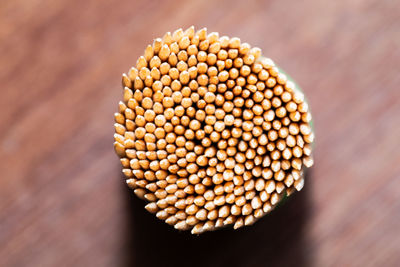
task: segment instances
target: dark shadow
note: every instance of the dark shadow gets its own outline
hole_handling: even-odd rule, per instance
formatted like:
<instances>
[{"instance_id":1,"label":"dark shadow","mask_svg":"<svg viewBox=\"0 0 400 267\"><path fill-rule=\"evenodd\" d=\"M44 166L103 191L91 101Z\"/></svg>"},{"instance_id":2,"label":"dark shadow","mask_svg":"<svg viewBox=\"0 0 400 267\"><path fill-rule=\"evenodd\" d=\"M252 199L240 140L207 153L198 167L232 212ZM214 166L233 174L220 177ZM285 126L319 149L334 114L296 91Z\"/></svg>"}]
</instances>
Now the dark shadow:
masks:
<instances>
[{"instance_id":1,"label":"dark shadow","mask_svg":"<svg viewBox=\"0 0 400 267\"><path fill-rule=\"evenodd\" d=\"M124 266L240 266L312 266L310 257L307 253L307 243L304 227L309 216L310 207L309 203L310 185L307 181L311 175L310 170L307 174L306 184L303 190L294 194L286 202L251 226L235 230L229 228L205 233L195 237L188 232L180 232L155 217L144 209L145 202L137 198L129 188L124 191L127 199L128 213L127 217L130 221L126 230L126 247Z\"/></svg>"}]
</instances>

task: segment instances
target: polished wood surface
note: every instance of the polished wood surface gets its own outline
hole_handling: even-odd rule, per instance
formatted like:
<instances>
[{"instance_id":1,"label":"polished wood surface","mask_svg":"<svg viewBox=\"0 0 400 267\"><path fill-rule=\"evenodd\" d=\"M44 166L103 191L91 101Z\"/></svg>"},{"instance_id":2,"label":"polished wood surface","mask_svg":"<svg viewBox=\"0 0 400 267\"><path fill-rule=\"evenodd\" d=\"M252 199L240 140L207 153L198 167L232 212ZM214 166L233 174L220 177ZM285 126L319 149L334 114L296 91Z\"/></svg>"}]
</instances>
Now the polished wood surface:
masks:
<instances>
[{"instance_id":1,"label":"polished wood surface","mask_svg":"<svg viewBox=\"0 0 400 267\"><path fill-rule=\"evenodd\" d=\"M41 1L1 0L0 9L0 266L349 266L400 266L400 6L397 1L212 1L83 1L79 0ZM165 32L193 25L243 39L263 49L265 55L272 58L299 83L308 97L313 113L316 134L315 165L308 174L305 188L278 209L252 226L235 232L228 229L197 236L177 232L144 210L143 205L124 184L118 159L113 150L113 115L122 96L120 78L143 52L145 45Z\"/></svg>"}]
</instances>

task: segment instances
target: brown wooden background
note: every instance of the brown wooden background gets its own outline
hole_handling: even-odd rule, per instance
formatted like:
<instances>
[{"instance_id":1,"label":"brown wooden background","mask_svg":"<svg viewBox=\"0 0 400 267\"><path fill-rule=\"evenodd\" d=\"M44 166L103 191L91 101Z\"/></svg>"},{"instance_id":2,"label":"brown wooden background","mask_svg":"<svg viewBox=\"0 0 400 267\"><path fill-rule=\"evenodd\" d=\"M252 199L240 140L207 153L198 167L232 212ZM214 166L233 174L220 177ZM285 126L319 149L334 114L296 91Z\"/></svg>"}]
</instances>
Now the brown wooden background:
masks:
<instances>
[{"instance_id":1,"label":"brown wooden background","mask_svg":"<svg viewBox=\"0 0 400 267\"><path fill-rule=\"evenodd\" d=\"M0 8L0 266L308 266L400 266L400 6L398 1L320 1L316 0L296 1L283 0L261 1L133 1L79 0L41 1L1 0ZM187 233L178 233L143 210L143 202L136 199L124 185L117 156L113 153L113 113L121 96L120 75L132 65L148 43L165 32L192 24L242 39L263 49L265 55L272 58L302 86L312 107L316 131L315 167L309 172L305 189L280 208L251 227L238 231L224 230L193 237Z\"/></svg>"}]
</instances>

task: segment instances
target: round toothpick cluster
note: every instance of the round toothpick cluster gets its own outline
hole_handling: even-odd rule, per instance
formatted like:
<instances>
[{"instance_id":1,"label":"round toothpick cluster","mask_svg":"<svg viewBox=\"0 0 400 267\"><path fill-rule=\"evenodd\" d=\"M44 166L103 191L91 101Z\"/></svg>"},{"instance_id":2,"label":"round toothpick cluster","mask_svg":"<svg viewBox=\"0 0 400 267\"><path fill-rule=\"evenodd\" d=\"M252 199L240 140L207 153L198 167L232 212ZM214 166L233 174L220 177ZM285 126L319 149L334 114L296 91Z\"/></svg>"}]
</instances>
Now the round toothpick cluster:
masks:
<instances>
[{"instance_id":1,"label":"round toothpick cluster","mask_svg":"<svg viewBox=\"0 0 400 267\"><path fill-rule=\"evenodd\" d=\"M146 48L144 54L122 79L124 89L123 100L119 104L119 112L115 114L115 150L120 158L128 184L138 196L149 202L145 208L167 223L180 230L192 229L192 233L196 234L232 224L236 228L251 224L274 208L285 195L301 190L304 184L303 169L312 165L311 146L314 136L310 125L311 117L304 96L286 76L275 65L272 60L261 56L261 50L241 41L237 38L220 37L216 32L208 33L205 28L195 32L193 26L184 31L180 29L172 34L168 32L162 39L155 39L154 43Z\"/></svg>"}]
</instances>

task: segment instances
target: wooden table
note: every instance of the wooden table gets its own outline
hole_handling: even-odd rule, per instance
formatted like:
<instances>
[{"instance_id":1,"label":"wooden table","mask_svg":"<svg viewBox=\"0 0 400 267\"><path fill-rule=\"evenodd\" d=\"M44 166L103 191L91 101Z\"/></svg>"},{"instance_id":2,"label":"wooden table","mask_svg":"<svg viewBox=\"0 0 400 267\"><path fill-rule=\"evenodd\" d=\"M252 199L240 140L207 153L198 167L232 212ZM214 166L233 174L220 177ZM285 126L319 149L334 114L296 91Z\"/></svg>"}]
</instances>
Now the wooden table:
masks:
<instances>
[{"instance_id":1,"label":"wooden table","mask_svg":"<svg viewBox=\"0 0 400 267\"><path fill-rule=\"evenodd\" d=\"M4 0L0 4L0 179L0 266L283 266L400 266L400 5L395 1L237 1L109 1L89 0L36 1ZM297 194L282 207L252 226L238 231L224 230L197 236L177 232L145 211L142 204L124 184L118 159L113 150L113 114L122 95L120 77L143 52L145 46L164 32L193 25L237 37L259 47L298 81L308 97L313 111L316 132L315 165L308 174L305 190Z\"/></svg>"}]
</instances>

